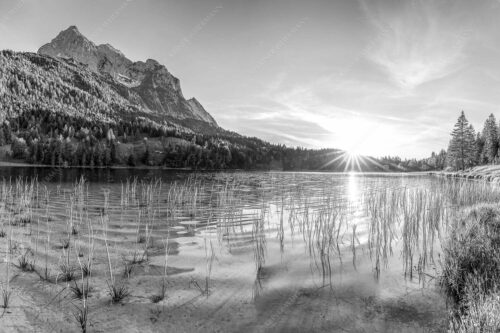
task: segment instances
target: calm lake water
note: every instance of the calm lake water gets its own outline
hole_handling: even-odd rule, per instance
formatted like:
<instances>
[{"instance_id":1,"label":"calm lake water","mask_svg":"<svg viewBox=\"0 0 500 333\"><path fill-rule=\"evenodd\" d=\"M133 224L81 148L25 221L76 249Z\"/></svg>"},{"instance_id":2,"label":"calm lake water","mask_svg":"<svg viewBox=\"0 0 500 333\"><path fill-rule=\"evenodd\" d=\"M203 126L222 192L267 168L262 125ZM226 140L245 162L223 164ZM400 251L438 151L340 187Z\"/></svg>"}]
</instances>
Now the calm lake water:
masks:
<instances>
[{"instance_id":1,"label":"calm lake water","mask_svg":"<svg viewBox=\"0 0 500 333\"><path fill-rule=\"evenodd\" d=\"M105 211L109 219L108 236L117 257L124 256L137 246L139 236L151 237L151 267L161 267L165 256L162 247L167 243L169 275L185 281L191 290L202 289L207 282L211 291L201 307L210 309L207 321L216 319L222 330L255 331L271 331L428 332L446 331L446 302L437 285L439 270L439 238L424 231L425 249L419 246L419 238L408 262L408 241L404 242L403 217L390 215L388 206L380 203L386 201L402 205L413 197L397 198L390 193L405 193L434 188L437 194L444 180L426 175L396 174L353 174L256 172L200 173L154 170L101 169L1 168L0 178L38 177L40 194L45 186L48 191L48 207L54 223L64 223L73 212L68 209L76 181L83 175L86 180L85 211L96 218ZM188 290L179 283L170 287L169 305L184 304ZM233 322L227 326L220 323L226 319ZM420 268L424 256L425 266Z\"/></svg>"}]
</instances>

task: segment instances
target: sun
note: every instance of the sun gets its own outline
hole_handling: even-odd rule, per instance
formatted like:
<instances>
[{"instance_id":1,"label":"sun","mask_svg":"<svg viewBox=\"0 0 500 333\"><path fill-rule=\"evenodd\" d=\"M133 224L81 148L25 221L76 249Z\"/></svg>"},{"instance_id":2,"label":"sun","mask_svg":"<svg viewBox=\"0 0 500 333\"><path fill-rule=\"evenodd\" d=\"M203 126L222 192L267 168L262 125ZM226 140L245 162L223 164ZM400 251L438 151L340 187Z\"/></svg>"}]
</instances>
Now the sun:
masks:
<instances>
[{"instance_id":1,"label":"sun","mask_svg":"<svg viewBox=\"0 0 500 333\"><path fill-rule=\"evenodd\" d=\"M351 164L355 165L356 166L360 164L364 159L364 155L360 148L362 148L357 145L353 145L344 150L344 159Z\"/></svg>"},{"instance_id":2,"label":"sun","mask_svg":"<svg viewBox=\"0 0 500 333\"><path fill-rule=\"evenodd\" d=\"M354 149L350 148L346 150L345 153L348 157L353 159L358 158L359 158L363 155L358 149Z\"/></svg>"},{"instance_id":3,"label":"sun","mask_svg":"<svg viewBox=\"0 0 500 333\"><path fill-rule=\"evenodd\" d=\"M347 151L344 154L344 158L343 158L345 165L345 169L344 171L354 172L355 171L362 171L362 162L364 165L364 161L361 155L355 152Z\"/></svg>"},{"instance_id":4,"label":"sun","mask_svg":"<svg viewBox=\"0 0 500 333\"><path fill-rule=\"evenodd\" d=\"M332 159L324 165L323 164L322 168L326 168L327 166L335 163L339 164L343 167L343 171L348 173L361 172L364 170L370 169L374 166L383 167L378 161L370 157L362 155L358 151L354 150L348 150L337 153L332 153Z\"/></svg>"},{"instance_id":5,"label":"sun","mask_svg":"<svg viewBox=\"0 0 500 333\"><path fill-rule=\"evenodd\" d=\"M363 118L356 116L347 116L344 118L325 120L322 125L327 129L330 134L325 137L325 145L329 147L335 147L344 150L349 155L353 157L360 156L381 156L385 154L387 150L392 149L397 142L393 139L398 136L394 129L381 122Z\"/></svg>"}]
</instances>

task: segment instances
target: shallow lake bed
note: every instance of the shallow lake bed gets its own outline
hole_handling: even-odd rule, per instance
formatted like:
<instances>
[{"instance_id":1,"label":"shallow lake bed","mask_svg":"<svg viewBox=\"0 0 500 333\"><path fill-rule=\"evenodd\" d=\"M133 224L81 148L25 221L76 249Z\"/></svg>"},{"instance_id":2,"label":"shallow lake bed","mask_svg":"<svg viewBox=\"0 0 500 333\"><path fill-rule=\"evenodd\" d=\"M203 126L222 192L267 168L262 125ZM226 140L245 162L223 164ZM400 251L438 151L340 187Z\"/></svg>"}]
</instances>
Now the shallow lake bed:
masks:
<instances>
[{"instance_id":1,"label":"shallow lake bed","mask_svg":"<svg viewBox=\"0 0 500 333\"><path fill-rule=\"evenodd\" d=\"M0 172L5 179L1 190L5 203L2 213L2 229L12 233L17 247L9 257L15 265L27 250L38 274L13 270L17 277L10 286L15 294L27 289L35 308L55 300L44 308L45 315L52 313L56 326L63 331L79 331L72 311L82 303L67 290L76 282L90 281L91 286L88 299L90 331L107 331L120 319L125 331L238 331L273 332L277 331L420 332L443 332L447 326L446 300L438 285L439 272L440 238L446 229L446 220L456 204L460 186L436 177L406 174L356 174L255 172L213 173L197 173L149 170L133 179L122 170L79 170L64 170L52 179L47 178L53 170L32 169ZM108 287L111 282L125 286L129 293L119 304L111 304ZM82 279L78 263L87 259L92 266L92 274ZM65 263L75 273L72 281L63 281L61 269ZM35 326L41 327L40 316L24 312L24 316ZM17 324L6 315L1 320L10 331L16 331ZM7 238L0 238L0 244L8 258ZM163 283L165 294L154 301ZM46 282L37 275L48 270ZM81 180L79 172L85 172L85 180Z\"/></svg>"}]
</instances>

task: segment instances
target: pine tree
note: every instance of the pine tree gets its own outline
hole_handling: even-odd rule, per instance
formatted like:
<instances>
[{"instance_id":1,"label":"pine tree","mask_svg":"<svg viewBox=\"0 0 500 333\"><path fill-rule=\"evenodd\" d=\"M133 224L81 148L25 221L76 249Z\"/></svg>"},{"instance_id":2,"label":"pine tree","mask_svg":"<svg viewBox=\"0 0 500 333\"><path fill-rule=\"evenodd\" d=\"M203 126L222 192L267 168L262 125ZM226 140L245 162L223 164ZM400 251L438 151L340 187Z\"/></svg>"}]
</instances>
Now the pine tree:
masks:
<instances>
[{"instance_id":1,"label":"pine tree","mask_svg":"<svg viewBox=\"0 0 500 333\"><path fill-rule=\"evenodd\" d=\"M118 163L117 162L117 154L116 147L114 142L111 142L110 145L110 164Z\"/></svg>"},{"instance_id":2,"label":"pine tree","mask_svg":"<svg viewBox=\"0 0 500 333\"><path fill-rule=\"evenodd\" d=\"M466 142L467 152L466 163L466 167L472 167L476 165L477 164L476 153L477 155L476 138L476 134L474 129L472 125L469 125L466 132Z\"/></svg>"},{"instance_id":3,"label":"pine tree","mask_svg":"<svg viewBox=\"0 0 500 333\"><path fill-rule=\"evenodd\" d=\"M446 150L442 149L438 155L438 163L437 168L442 170L443 169L447 166L446 165L447 154Z\"/></svg>"},{"instance_id":4,"label":"pine tree","mask_svg":"<svg viewBox=\"0 0 500 333\"><path fill-rule=\"evenodd\" d=\"M0 127L0 146L1 146L5 145L6 141L5 139L5 135L3 130L4 129Z\"/></svg>"},{"instance_id":5,"label":"pine tree","mask_svg":"<svg viewBox=\"0 0 500 333\"><path fill-rule=\"evenodd\" d=\"M458 119L451 134L452 138L449 145L447 157L448 157L448 165L453 168L462 170L473 165L475 154L475 135L474 130L467 120L463 111Z\"/></svg>"},{"instance_id":6,"label":"pine tree","mask_svg":"<svg viewBox=\"0 0 500 333\"><path fill-rule=\"evenodd\" d=\"M142 158L142 160L143 164L147 165L151 165L152 164L151 160L151 156L150 152L148 148L147 147Z\"/></svg>"},{"instance_id":7,"label":"pine tree","mask_svg":"<svg viewBox=\"0 0 500 333\"><path fill-rule=\"evenodd\" d=\"M498 153L499 145L498 129L495 117L492 113L486 121L484 126L483 133L484 146L483 149L483 159L482 163L494 163Z\"/></svg>"},{"instance_id":8,"label":"pine tree","mask_svg":"<svg viewBox=\"0 0 500 333\"><path fill-rule=\"evenodd\" d=\"M475 153L475 158L476 164L482 164L483 162L483 155L482 153L484 149L484 140L480 132L478 132L476 137L475 146L476 150Z\"/></svg>"},{"instance_id":9,"label":"pine tree","mask_svg":"<svg viewBox=\"0 0 500 333\"><path fill-rule=\"evenodd\" d=\"M131 153L128 158L127 163L128 166L136 166L136 163L133 153Z\"/></svg>"}]
</instances>

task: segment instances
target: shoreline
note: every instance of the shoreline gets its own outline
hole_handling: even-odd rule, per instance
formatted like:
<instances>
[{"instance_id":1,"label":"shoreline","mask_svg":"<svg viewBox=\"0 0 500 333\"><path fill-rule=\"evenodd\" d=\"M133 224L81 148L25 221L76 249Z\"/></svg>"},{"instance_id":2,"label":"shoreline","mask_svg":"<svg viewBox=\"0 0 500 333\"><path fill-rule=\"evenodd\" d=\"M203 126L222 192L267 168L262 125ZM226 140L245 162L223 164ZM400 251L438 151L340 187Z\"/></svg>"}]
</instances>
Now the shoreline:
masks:
<instances>
[{"instance_id":1,"label":"shoreline","mask_svg":"<svg viewBox=\"0 0 500 333\"><path fill-rule=\"evenodd\" d=\"M462 207L460 215L455 219L450 221L452 228L446 236L447 240L443 247L443 271L440 277L441 284L448 298L452 300L452 314L450 318L450 328L455 332L478 332L478 328L483 332L497 332L500 328L500 299L498 280L500 273L500 264L498 260L500 231L498 222L500 217L500 209L498 203L485 200L470 206ZM487 165L454 172L432 172L428 174L449 179L457 178L489 184L500 184L500 165Z\"/></svg>"},{"instance_id":2,"label":"shoreline","mask_svg":"<svg viewBox=\"0 0 500 333\"><path fill-rule=\"evenodd\" d=\"M120 165L120 164L109 166L66 166L39 164L31 164L23 161L9 160L0 160L0 168L7 167L45 168L58 169L70 169L111 170L123 170L127 169L132 170L159 170L178 171L201 172L259 172L292 173L317 173L338 174L361 175L386 174L389 175L393 174L402 175L432 175L440 173L435 171L428 172L430 171L339 171L317 170L293 170L271 169L194 169L186 167L182 168L177 168L158 166L150 166L144 165L136 166Z\"/></svg>"},{"instance_id":3,"label":"shoreline","mask_svg":"<svg viewBox=\"0 0 500 333\"><path fill-rule=\"evenodd\" d=\"M484 166L480 166L460 171L452 171L454 172L447 171L433 172L429 172L430 175L432 175L449 178L461 178L473 180L484 180L488 182L496 183L500 183L500 165L488 165Z\"/></svg>"}]
</instances>

